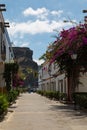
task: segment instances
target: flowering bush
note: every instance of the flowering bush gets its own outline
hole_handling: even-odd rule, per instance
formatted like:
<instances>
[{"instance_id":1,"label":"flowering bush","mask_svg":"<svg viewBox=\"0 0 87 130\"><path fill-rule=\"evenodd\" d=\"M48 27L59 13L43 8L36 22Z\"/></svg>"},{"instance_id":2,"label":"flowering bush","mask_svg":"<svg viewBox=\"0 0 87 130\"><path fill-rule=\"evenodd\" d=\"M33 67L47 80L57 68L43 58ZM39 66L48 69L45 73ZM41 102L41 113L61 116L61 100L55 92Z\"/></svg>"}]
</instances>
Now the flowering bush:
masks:
<instances>
[{"instance_id":1,"label":"flowering bush","mask_svg":"<svg viewBox=\"0 0 87 130\"><path fill-rule=\"evenodd\" d=\"M60 70L65 70L67 73L67 70L71 68L73 64L72 63L71 55L75 53L77 54L76 64L77 64L81 67L83 68L83 66L86 70L87 54L87 25L83 24L79 24L78 26L70 28L71 29L66 30L62 30L58 36L56 41L49 46L47 52L47 58L49 58L50 60L50 64L55 61L59 63L58 64L60 68ZM50 59L48 56L48 54L50 54Z\"/></svg>"},{"instance_id":2,"label":"flowering bush","mask_svg":"<svg viewBox=\"0 0 87 130\"><path fill-rule=\"evenodd\" d=\"M20 86L21 87L25 86L24 85L24 82L22 78L21 80L21 77L17 74L19 73L17 73L13 75L13 87L16 88Z\"/></svg>"}]
</instances>

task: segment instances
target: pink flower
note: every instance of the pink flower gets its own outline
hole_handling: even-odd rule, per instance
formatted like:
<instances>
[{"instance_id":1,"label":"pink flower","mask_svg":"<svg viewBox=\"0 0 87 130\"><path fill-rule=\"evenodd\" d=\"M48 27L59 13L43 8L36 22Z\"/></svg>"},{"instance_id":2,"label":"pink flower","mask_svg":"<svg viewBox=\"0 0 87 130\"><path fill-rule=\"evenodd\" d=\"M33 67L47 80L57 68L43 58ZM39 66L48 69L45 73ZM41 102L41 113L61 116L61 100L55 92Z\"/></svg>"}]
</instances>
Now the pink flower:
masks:
<instances>
[{"instance_id":1,"label":"pink flower","mask_svg":"<svg viewBox=\"0 0 87 130\"><path fill-rule=\"evenodd\" d=\"M52 44L52 47L50 53L52 53L52 57L51 62L54 62L57 58L58 56L58 58L62 56L61 55L65 54L66 53L70 55L74 53L75 52L77 52L79 48L85 45L87 45L87 27L86 27L87 25L83 24L84 25L80 24L78 26L70 28L71 29L65 30L63 29L58 36L57 40L53 42L55 43Z\"/></svg>"}]
</instances>

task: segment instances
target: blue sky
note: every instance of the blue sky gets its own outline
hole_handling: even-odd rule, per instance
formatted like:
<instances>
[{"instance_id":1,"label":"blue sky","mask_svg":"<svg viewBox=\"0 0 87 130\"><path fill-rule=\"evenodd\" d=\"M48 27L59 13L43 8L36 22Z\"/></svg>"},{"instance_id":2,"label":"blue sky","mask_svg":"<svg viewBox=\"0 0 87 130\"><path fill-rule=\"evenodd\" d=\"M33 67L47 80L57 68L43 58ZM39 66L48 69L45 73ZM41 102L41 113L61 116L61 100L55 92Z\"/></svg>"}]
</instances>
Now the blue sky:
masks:
<instances>
[{"instance_id":1,"label":"blue sky","mask_svg":"<svg viewBox=\"0 0 87 130\"><path fill-rule=\"evenodd\" d=\"M77 23L81 22L79 21L83 22L85 14L81 13L83 9L87 9L87 0L0 0L1 5L2 4L6 4L6 7L7 11L5 12L3 12L4 18L5 16L5 21L9 21L10 25L10 27L8 30L10 37L11 41L13 42L15 46L25 47L29 47L32 51L33 49L33 59L38 62L39 65L41 62L42 61L38 61L39 57L46 51L48 45L55 40L54 36L57 35L57 30L58 32L64 28L68 28L74 24L70 23L65 23L62 21L67 20L72 20Z\"/></svg>"}]
</instances>

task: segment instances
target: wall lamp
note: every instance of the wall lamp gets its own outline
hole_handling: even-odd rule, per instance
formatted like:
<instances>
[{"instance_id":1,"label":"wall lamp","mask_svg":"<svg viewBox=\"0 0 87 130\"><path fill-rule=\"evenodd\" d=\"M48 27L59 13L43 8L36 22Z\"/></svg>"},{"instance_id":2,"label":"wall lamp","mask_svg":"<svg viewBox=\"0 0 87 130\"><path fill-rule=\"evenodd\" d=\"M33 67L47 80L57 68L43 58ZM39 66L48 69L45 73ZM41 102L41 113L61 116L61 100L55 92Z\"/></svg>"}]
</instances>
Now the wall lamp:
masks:
<instances>
[{"instance_id":1,"label":"wall lamp","mask_svg":"<svg viewBox=\"0 0 87 130\"><path fill-rule=\"evenodd\" d=\"M77 58L77 54L75 53L71 55L71 59L74 60L78 59Z\"/></svg>"},{"instance_id":2,"label":"wall lamp","mask_svg":"<svg viewBox=\"0 0 87 130\"><path fill-rule=\"evenodd\" d=\"M5 4L0 4L0 11L6 11Z\"/></svg>"}]
</instances>

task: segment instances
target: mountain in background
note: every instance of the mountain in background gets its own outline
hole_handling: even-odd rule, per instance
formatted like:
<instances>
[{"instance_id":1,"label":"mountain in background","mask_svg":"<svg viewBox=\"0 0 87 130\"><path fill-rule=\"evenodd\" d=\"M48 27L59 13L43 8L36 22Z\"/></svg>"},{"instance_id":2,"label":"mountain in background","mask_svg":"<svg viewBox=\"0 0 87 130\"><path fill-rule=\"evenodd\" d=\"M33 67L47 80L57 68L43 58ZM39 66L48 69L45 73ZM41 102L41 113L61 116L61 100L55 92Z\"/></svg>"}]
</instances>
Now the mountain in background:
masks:
<instances>
[{"instance_id":1,"label":"mountain in background","mask_svg":"<svg viewBox=\"0 0 87 130\"><path fill-rule=\"evenodd\" d=\"M28 87L33 88L38 86L38 75L37 77L38 70L38 66L36 62L34 61L33 60L32 55L33 57L33 52L30 48L24 47L13 47L13 49L14 55L19 65L19 67L24 75L25 75L25 81L24 79L25 83L24 81L26 87Z\"/></svg>"}]
</instances>

